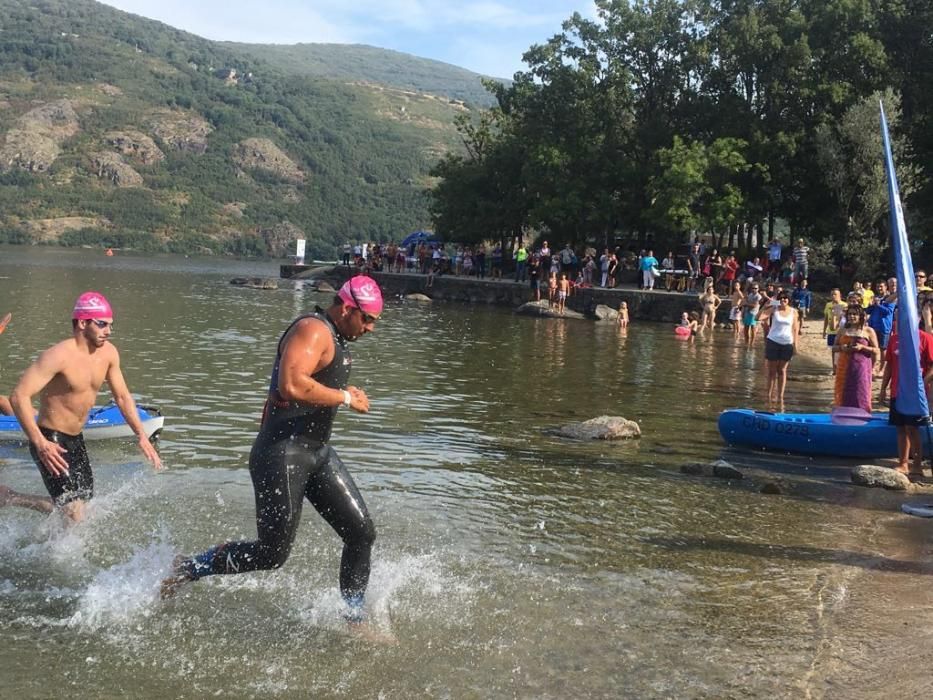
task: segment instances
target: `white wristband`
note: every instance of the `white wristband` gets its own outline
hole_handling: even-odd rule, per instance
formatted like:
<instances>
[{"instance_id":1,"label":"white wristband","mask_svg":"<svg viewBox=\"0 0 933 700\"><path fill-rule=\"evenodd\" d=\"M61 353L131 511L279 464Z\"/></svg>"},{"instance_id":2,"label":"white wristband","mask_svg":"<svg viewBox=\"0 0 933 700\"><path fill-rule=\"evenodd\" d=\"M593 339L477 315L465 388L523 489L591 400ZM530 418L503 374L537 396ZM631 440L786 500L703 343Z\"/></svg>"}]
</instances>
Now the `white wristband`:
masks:
<instances>
[{"instance_id":1,"label":"white wristband","mask_svg":"<svg viewBox=\"0 0 933 700\"><path fill-rule=\"evenodd\" d=\"M343 396L343 405L347 407L351 406L352 397L349 391L345 390L342 390Z\"/></svg>"}]
</instances>

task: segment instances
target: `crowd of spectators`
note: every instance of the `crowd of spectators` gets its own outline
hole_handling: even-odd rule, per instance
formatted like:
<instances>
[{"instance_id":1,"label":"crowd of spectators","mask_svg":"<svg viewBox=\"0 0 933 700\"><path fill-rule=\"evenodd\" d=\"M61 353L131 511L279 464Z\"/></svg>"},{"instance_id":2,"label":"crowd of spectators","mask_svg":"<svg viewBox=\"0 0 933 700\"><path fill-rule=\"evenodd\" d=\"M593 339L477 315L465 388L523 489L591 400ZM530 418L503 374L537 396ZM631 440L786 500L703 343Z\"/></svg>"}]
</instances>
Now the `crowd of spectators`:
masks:
<instances>
[{"instance_id":1,"label":"crowd of spectators","mask_svg":"<svg viewBox=\"0 0 933 700\"><path fill-rule=\"evenodd\" d=\"M752 253L742 264L734 249L724 255L717 249L698 237L686 253L678 254L670 250L659 261L652 249L603 248L601 253L591 246L576 250L568 243L562 248L551 248L546 239L536 246L521 244L505 251L499 243L489 247L482 244L461 246L434 241L420 241L410 245L366 243L344 244L342 263L374 271L410 272L475 276L524 282L537 275L542 282L552 274L566 274L574 286L615 288L625 279L634 278L638 288L651 290L662 287L668 290L699 294L697 279L712 277L717 293L729 294L735 281L779 284L788 287L808 277L808 249L801 238L793 249L785 254L784 245L776 239L766 244L767 258Z\"/></svg>"},{"instance_id":2,"label":"crowd of spectators","mask_svg":"<svg viewBox=\"0 0 933 700\"><path fill-rule=\"evenodd\" d=\"M640 289L662 288L696 295L701 311L683 320L692 335L715 327L718 309L727 295L732 305L726 326L751 346L760 336L765 338L769 368L769 398L774 406L782 408L785 371L801 328L811 314L814 299L809 286L809 249L801 238L789 251L780 240L770 240L761 255L751 253L742 263L733 249L724 254L702 240L692 241L684 255L668 250L659 263L653 250L594 249L552 248L546 240L537 246L521 245L507 251L500 245L459 246L424 240L405 247L398 244L345 244L342 261L363 271L418 272L427 275L429 287L437 275L464 275L529 284L532 300L546 299L561 314L573 290L590 287L615 288L625 279L634 281ZM882 379L877 402L886 404L889 387L893 393L892 360L896 361L896 280L856 280L845 296L840 288L833 288L822 312L822 333L832 357L835 407L872 412L872 380ZM929 363L923 369L929 391L933 384L933 335L925 335L933 329L933 294L924 271L918 269L916 279ZM790 317L798 328L782 339L775 334L775 321ZM917 463L909 464L902 449L897 468L918 474ZM630 318L624 301L620 306L619 325L626 328Z\"/></svg>"}]
</instances>

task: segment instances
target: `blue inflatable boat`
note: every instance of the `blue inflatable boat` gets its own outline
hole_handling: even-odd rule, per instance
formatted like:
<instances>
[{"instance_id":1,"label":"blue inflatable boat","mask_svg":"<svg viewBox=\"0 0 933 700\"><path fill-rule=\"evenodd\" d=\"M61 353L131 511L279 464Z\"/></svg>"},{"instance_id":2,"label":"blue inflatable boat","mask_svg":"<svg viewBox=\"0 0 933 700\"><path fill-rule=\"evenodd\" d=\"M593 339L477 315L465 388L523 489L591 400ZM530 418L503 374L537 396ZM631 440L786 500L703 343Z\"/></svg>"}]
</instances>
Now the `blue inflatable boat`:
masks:
<instances>
[{"instance_id":1,"label":"blue inflatable boat","mask_svg":"<svg viewBox=\"0 0 933 700\"><path fill-rule=\"evenodd\" d=\"M115 404L111 404L92 409L84 426L83 433L86 440L133 437L133 433ZM165 420L157 408L138 406L137 410L139 418L148 437L156 436L162 429ZM0 441L22 441L26 438L15 416L0 416Z\"/></svg>"},{"instance_id":2,"label":"blue inflatable boat","mask_svg":"<svg viewBox=\"0 0 933 700\"><path fill-rule=\"evenodd\" d=\"M897 458L896 428L888 424L888 413L874 413L862 420L836 420L829 414L770 413L748 409L729 409L719 414L718 427L722 437L728 444L777 452L859 458ZM926 455L930 456L933 435L930 428L921 428L921 441Z\"/></svg>"}]
</instances>

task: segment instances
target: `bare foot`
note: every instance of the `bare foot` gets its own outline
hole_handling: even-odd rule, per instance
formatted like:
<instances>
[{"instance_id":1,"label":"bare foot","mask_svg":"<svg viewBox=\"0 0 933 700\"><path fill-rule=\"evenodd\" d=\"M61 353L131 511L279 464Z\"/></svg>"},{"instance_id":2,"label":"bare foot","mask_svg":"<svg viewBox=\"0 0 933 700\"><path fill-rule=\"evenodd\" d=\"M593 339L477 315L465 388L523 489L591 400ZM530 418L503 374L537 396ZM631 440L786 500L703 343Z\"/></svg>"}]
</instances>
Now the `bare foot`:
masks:
<instances>
[{"instance_id":1,"label":"bare foot","mask_svg":"<svg viewBox=\"0 0 933 700\"><path fill-rule=\"evenodd\" d=\"M183 556L177 555L173 561L172 568L172 574L161 581L160 587L160 597L164 600L174 597L180 588L192 579L181 569L181 565L184 560Z\"/></svg>"}]
</instances>

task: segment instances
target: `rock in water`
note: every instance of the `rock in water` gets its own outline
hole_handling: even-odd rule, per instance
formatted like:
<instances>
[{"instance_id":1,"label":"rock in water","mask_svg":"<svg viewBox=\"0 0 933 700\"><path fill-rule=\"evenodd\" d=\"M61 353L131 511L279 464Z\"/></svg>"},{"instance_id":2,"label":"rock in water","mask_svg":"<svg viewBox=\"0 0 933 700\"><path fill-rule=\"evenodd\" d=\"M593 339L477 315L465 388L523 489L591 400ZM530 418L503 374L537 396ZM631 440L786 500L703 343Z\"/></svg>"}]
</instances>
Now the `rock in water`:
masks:
<instances>
[{"instance_id":1,"label":"rock in water","mask_svg":"<svg viewBox=\"0 0 933 700\"><path fill-rule=\"evenodd\" d=\"M594 310L594 316L599 321L618 321L619 314L617 310L605 304L598 304Z\"/></svg>"},{"instance_id":2,"label":"rock in water","mask_svg":"<svg viewBox=\"0 0 933 700\"><path fill-rule=\"evenodd\" d=\"M697 462L693 462L681 465L680 469L681 473L691 475L700 476L704 474L704 470L709 466L705 464Z\"/></svg>"},{"instance_id":3,"label":"rock in water","mask_svg":"<svg viewBox=\"0 0 933 700\"><path fill-rule=\"evenodd\" d=\"M230 284L240 286L257 289L264 289L273 290L278 288L278 283L275 279L269 278L234 278L230 280Z\"/></svg>"},{"instance_id":4,"label":"rock in water","mask_svg":"<svg viewBox=\"0 0 933 700\"><path fill-rule=\"evenodd\" d=\"M732 479L739 480L744 478L744 474L739 470L724 460L718 460L709 463L693 462L681 465L680 469L681 473L697 476L711 476L719 478Z\"/></svg>"},{"instance_id":5,"label":"rock in water","mask_svg":"<svg viewBox=\"0 0 933 700\"><path fill-rule=\"evenodd\" d=\"M860 465L852 469L850 475L851 481L857 485L869 487L880 487L891 490L905 491L910 490L911 484L907 475L890 468L873 465Z\"/></svg>"},{"instance_id":6,"label":"rock in water","mask_svg":"<svg viewBox=\"0 0 933 700\"><path fill-rule=\"evenodd\" d=\"M608 440L619 440L640 437L641 433L639 425L635 422L616 416L601 416L584 422L568 424L557 429L556 434L565 437L583 440L595 439Z\"/></svg>"},{"instance_id":7,"label":"rock in water","mask_svg":"<svg viewBox=\"0 0 933 700\"><path fill-rule=\"evenodd\" d=\"M420 302L427 303L431 303L433 300L426 295L419 293L406 294L405 299L408 301Z\"/></svg>"},{"instance_id":8,"label":"rock in water","mask_svg":"<svg viewBox=\"0 0 933 700\"><path fill-rule=\"evenodd\" d=\"M337 290L330 284L326 281L321 280L316 285L316 291L324 293L336 293Z\"/></svg>"},{"instance_id":9,"label":"rock in water","mask_svg":"<svg viewBox=\"0 0 933 700\"><path fill-rule=\"evenodd\" d=\"M745 476L742 472L724 460L720 460L713 461L712 466L713 475L719 478L734 479L741 479Z\"/></svg>"},{"instance_id":10,"label":"rock in water","mask_svg":"<svg viewBox=\"0 0 933 700\"><path fill-rule=\"evenodd\" d=\"M554 318L564 318L577 319L581 320L586 318L583 314L567 309L566 308L563 314L557 312L556 308L551 308L547 299L539 301L533 301L525 303L515 309L515 313L520 315L549 317Z\"/></svg>"}]
</instances>

